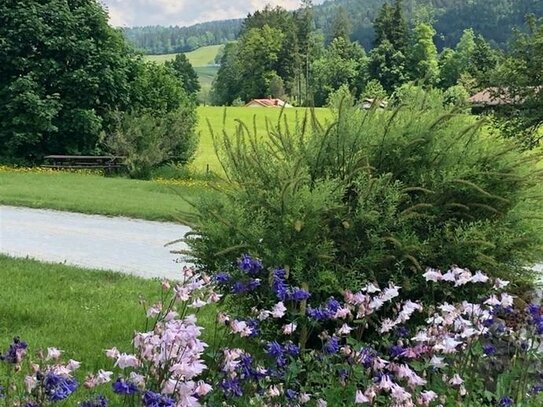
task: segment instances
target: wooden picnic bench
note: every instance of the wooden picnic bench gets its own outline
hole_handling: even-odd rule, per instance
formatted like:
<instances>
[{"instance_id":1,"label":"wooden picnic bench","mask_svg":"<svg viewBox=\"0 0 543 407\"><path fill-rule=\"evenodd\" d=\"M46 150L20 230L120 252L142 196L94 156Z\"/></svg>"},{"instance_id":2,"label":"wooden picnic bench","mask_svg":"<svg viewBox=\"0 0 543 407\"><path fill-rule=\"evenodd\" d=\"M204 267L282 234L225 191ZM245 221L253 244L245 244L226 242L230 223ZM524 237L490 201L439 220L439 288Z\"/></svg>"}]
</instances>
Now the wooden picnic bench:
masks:
<instances>
[{"instance_id":1,"label":"wooden picnic bench","mask_svg":"<svg viewBox=\"0 0 543 407\"><path fill-rule=\"evenodd\" d=\"M60 169L98 169L102 170L107 174L113 173L124 167L123 161L124 157L116 156L95 156L73 155L49 155L44 157L46 163L41 166L45 168Z\"/></svg>"}]
</instances>

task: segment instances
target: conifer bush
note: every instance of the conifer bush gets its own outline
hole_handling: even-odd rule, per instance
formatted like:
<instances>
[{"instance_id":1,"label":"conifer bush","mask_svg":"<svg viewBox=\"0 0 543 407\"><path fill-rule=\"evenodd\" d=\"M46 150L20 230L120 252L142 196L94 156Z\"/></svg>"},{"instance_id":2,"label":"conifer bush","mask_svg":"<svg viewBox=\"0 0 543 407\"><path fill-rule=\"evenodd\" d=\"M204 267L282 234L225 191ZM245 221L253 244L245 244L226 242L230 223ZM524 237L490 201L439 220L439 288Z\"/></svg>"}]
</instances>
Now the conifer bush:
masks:
<instances>
[{"instance_id":1,"label":"conifer bush","mask_svg":"<svg viewBox=\"0 0 543 407\"><path fill-rule=\"evenodd\" d=\"M310 290L314 296L325 299L346 289L358 290L370 281L384 286L390 281L399 282L411 298L434 300L441 294L427 291L421 275L425 267L444 268L456 265L474 270L486 270L492 277L510 279L515 290L524 292L533 282L533 274L529 269L540 257L541 235L541 175L539 154L522 152L511 142L490 131L484 122L444 106L441 94L433 93L407 100L394 110L359 110L349 96L336 105L334 122L323 125L310 113L292 129L281 121L276 125L268 124L268 137L257 134L256 127L240 123L236 135L215 136L225 175L221 198L203 199L195 203L199 215L189 219L195 230L188 240L196 264L213 273L228 268L242 251L258 257L265 263L279 264L287 270L291 284ZM447 293L461 300L477 294L455 287ZM238 305L250 307L255 304L247 302Z\"/></svg>"}]
</instances>

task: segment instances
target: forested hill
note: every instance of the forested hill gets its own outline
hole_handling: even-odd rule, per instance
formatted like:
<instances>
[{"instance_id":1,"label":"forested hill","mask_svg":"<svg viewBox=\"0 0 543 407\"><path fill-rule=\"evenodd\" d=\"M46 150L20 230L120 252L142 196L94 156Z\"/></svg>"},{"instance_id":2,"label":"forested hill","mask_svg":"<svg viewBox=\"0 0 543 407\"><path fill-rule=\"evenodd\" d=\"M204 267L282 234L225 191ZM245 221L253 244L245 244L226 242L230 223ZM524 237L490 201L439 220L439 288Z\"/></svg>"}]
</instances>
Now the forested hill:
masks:
<instances>
[{"instance_id":1,"label":"forested hill","mask_svg":"<svg viewBox=\"0 0 543 407\"><path fill-rule=\"evenodd\" d=\"M178 27L150 26L142 27L124 28L123 31L126 37L137 49L149 54L163 54L184 52L188 52L204 46L224 44L237 38L243 19L237 20L228 20L209 22L198 24L188 27Z\"/></svg>"},{"instance_id":2,"label":"forested hill","mask_svg":"<svg viewBox=\"0 0 543 407\"><path fill-rule=\"evenodd\" d=\"M411 19L428 19L433 22L437 32L436 41L438 48L451 47L457 43L464 29L471 28L482 35L493 45L503 47L510 37L513 27L523 27L526 15L532 13L538 16L543 16L543 0L404 0L406 14ZM243 19L209 22L187 27L163 27L159 26L130 28L124 29L125 35L136 47L146 53L155 54L190 51L202 46L223 44L236 38L240 31ZM340 7L344 8L351 21L352 39L358 41L367 49L371 48L374 34L373 29L373 20L385 0L330 0L314 7L314 11L316 27L324 32L325 37L329 37L332 30L333 23Z\"/></svg>"}]
</instances>

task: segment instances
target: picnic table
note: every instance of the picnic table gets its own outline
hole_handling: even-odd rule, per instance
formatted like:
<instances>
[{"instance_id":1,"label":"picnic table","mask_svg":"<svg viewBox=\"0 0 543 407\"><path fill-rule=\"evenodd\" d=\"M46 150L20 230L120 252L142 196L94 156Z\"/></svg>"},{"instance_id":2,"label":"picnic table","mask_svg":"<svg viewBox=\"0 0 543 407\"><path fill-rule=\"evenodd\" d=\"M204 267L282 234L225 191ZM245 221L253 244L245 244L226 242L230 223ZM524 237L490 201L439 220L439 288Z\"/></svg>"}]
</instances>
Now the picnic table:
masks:
<instances>
[{"instance_id":1,"label":"picnic table","mask_svg":"<svg viewBox=\"0 0 543 407\"><path fill-rule=\"evenodd\" d=\"M45 168L60 169L101 169L108 174L120 170L124 165L122 162L125 157L117 156L95 156L73 155L49 155L44 157L47 162L41 166Z\"/></svg>"}]
</instances>

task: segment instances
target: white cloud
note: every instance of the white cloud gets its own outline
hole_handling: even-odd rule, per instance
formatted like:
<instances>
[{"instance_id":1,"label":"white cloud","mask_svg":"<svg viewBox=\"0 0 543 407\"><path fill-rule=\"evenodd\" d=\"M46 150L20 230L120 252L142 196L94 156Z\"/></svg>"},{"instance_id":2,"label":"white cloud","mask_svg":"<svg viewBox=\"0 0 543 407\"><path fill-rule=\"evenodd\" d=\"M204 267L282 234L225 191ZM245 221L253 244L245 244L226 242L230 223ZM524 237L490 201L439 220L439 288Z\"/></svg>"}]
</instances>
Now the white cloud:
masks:
<instances>
[{"instance_id":1,"label":"white cloud","mask_svg":"<svg viewBox=\"0 0 543 407\"><path fill-rule=\"evenodd\" d=\"M263 8L267 4L276 5L289 9L295 9L302 3L298 0L179 0L102 0L109 12L111 24L115 26L173 25L185 26L207 21L246 17L248 13ZM321 4L322 0L313 2Z\"/></svg>"}]
</instances>

